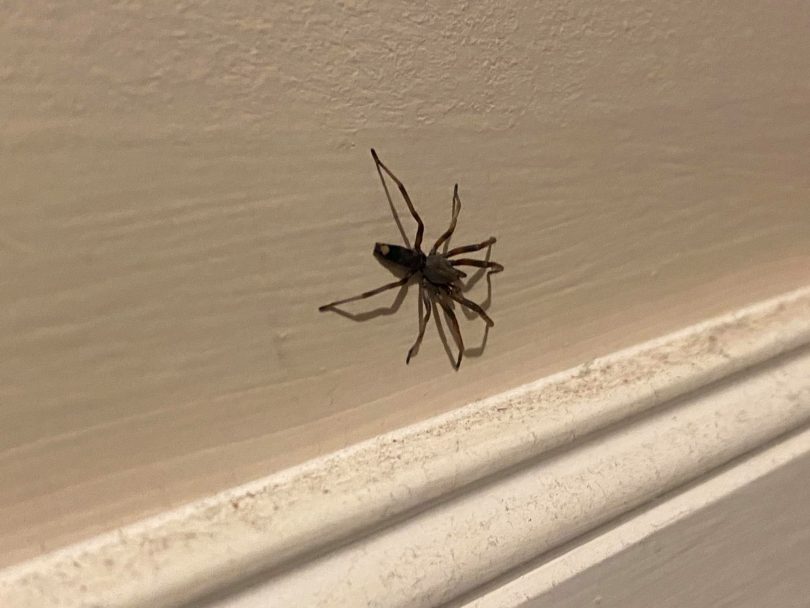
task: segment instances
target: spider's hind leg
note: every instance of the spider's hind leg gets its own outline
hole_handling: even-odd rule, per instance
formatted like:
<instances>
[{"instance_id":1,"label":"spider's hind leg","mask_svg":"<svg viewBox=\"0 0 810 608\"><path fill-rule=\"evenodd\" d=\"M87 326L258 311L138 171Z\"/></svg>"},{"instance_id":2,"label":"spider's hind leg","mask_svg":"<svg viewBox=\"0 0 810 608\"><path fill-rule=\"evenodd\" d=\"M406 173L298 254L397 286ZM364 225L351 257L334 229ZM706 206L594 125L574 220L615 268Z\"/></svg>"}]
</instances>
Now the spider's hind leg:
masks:
<instances>
[{"instance_id":1,"label":"spider's hind leg","mask_svg":"<svg viewBox=\"0 0 810 608\"><path fill-rule=\"evenodd\" d=\"M427 291L420 285L419 316L419 328L417 337L414 343L408 352L406 359L406 364L408 364L413 355L417 352L420 345L423 339L426 328L431 316L431 311L432 309Z\"/></svg>"},{"instance_id":2,"label":"spider's hind leg","mask_svg":"<svg viewBox=\"0 0 810 608\"><path fill-rule=\"evenodd\" d=\"M448 296L463 306L469 308L481 317L489 327L494 326L494 322L484 310L481 306L458 293L448 293Z\"/></svg>"},{"instance_id":3,"label":"spider's hind leg","mask_svg":"<svg viewBox=\"0 0 810 608\"><path fill-rule=\"evenodd\" d=\"M400 192L403 197L410 212L417 224L417 230L414 243L414 249L420 250L424 231L424 225L414 206L408 193L404 185L379 158L375 150L372 147L371 153L376 165L382 180L382 171L385 171L388 175L396 184ZM384 188L385 184L383 180Z\"/></svg>"},{"instance_id":4,"label":"spider's hind leg","mask_svg":"<svg viewBox=\"0 0 810 608\"><path fill-rule=\"evenodd\" d=\"M478 260L466 258L460 258L462 259L450 260L450 264L455 267L460 266L468 266L480 268L489 268L490 270L488 274L495 274L503 271L504 267L500 264L496 262L485 260Z\"/></svg>"},{"instance_id":5,"label":"spider's hind leg","mask_svg":"<svg viewBox=\"0 0 810 608\"><path fill-rule=\"evenodd\" d=\"M459 350L457 359L454 366L457 371L459 369L464 353L464 344L457 318L451 306L443 298L439 298L438 301L443 310L448 321L450 331Z\"/></svg>"},{"instance_id":6,"label":"spider's hind leg","mask_svg":"<svg viewBox=\"0 0 810 608\"><path fill-rule=\"evenodd\" d=\"M387 284L380 287L355 296L340 300L321 306L317 309L321 312L328 310L336 306L350 302L368 298L388 290L405 285L412 277L414 273L410 273L406 276L398 281Z\"/></svg>"}]
</instances>

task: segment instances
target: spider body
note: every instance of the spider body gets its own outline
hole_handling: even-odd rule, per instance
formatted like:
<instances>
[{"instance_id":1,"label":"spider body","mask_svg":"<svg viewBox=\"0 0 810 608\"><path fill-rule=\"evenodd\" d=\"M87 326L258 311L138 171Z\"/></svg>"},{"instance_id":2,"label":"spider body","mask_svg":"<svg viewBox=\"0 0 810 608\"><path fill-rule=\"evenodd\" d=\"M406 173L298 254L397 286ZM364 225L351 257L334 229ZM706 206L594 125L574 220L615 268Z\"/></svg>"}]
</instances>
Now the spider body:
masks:
<instances>
[{"instance_id":1,"label":"spider body","mask_svg":"<svg viewBox=\"0 0 810 608\"><path fill-rule=\"evenodd\" d=\"M467 276L458 266L466 266L489 269L489 274L502 272L503 266L493 261L454 257L461 254L483 250L495 243L496 239L492 237L480 243L458 247L448 251L446 244L454 232L461 206L457 183L454 188L452 203L452 214L449 228L440 236L427 254L421 248L424 226L404 186L379 159L373 148L371 152L387 195L383 171L396 183L417 225L417 230L413 247L377 242L373 250L374 255L389 267L396 275L401 276L400 280L346 299L336 301L320 307L321 312L345 303L367 298L397 287L402 287L415 278L418 280L421 300L418 337L406 356L406 364L415 353L422 340L434 303L442 308L449 322L449 328L459 350L455 368L459 368L464 352L464 345L456 316L453 310L453 301L471 310L483 319L489 328L495 324L482 307L463 296L461 279ZM444 244L444 252L439 253L439 248Z\"/></svg>"},{"instance_id":2,"label":"spider body","mask_svg":"<svg viewBox=\"0 0 810 608\"><path fill-rule=\"evenodd\" d=\"M374 254L385 263L391 264L398 273L420 273L422 278L436 286L446 286L458 282L460 278L466 277L466 273L453 267L448 259L441 254L434 254L426 255L422 252L402 246L384 243L375 243Z\"/></svg>"}]
</instances>

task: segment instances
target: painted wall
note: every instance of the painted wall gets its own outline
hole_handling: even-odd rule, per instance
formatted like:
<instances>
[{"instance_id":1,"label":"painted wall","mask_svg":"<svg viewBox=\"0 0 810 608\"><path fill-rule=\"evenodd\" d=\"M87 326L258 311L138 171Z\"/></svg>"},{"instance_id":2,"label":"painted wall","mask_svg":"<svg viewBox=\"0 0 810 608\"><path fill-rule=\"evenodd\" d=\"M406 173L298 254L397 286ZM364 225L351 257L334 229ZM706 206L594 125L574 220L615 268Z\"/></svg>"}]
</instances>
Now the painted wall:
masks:
<instances>
[{"instance_id":1,"label":"painted wall","mask_svg":"<svg viewBox=\"0 0 810 608\"><path fill-rule=\"evenodd\" d=\"M5 2L0 35L0 563L6 563L467 402L717 313L807 283L810 276L810 5L802 1L731 3L632 1L599 5L567 1L410 5L396 3L132 2ZM481 356L469 356L456 374L432 326L418 357L405 367L404 356L416 333L416 289L410 289L398 312L359 323L316 311L318 305L391 280L370 255L373 242L399 238L368 151L372 145L405 182L435 239L448 222L452 185L459 181L464 206L455 244L498 236L492 254L507 270L494 278L491 313L496 322ZM464 321L462 331L473 352L482 340L481 323ZM385 307L394 299L391 293L354 311ZM485 300L485 280L470 295Z\"/></svg>"}]
</instances>

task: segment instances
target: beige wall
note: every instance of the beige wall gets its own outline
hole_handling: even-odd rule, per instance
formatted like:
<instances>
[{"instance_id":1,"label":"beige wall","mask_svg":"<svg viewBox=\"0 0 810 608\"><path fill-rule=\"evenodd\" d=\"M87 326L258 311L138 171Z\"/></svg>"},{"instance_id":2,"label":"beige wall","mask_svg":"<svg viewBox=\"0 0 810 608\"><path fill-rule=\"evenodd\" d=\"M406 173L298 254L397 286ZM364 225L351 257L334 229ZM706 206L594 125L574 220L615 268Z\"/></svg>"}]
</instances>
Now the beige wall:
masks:
<instances>
[{"instance_id":1,"label":"beige wall","mask_svg":"<svg viewBox=\"0 0 810 608\"><path fill-rule=\"evenodd\" d=\"M0 546L1 564L269 471L808 281L810 234L810 5L797 1L774 3L624 2L603 5L557 1L478 5L438 2L427 8L394 3L196 3L14 2L0 25ZM367 149L373 145L407 184L434 239L447 223L452 183L459 181L464 205L456 243L498 235L493 256L508 268L493 279L493 328L485 352L454 373L432 327L420 354L407 368L403 358L417 331L414 288L397 314L361 323L315 312L318 304L386 282L389 276L370 256L372 242L398 238ZM481 325L467 322L463 329L470 347L481 342Z\"/></svg>"}]
</instances>

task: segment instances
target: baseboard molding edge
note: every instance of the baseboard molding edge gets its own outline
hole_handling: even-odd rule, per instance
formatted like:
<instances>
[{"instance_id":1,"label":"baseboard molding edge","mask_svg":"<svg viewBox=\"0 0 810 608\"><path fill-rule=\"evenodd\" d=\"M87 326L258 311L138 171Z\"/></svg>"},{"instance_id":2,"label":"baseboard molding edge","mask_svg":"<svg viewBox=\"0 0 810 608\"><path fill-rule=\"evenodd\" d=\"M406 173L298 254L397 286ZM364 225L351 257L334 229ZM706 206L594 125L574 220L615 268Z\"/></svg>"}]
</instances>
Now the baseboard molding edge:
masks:
<instances>
[{"instance_id":1,"label":"baseboard molding edge","mask_svg":"<svg viewBox=\"0 0 810 608\"><path fill-rule=\"evenodd\" d=\"M804 288L628 349L317 459L164 514L0 571L0 606L179 606L208 597L213 605L232 608L271 606L438 606L612 518L708 472L810 421L810 288Z\"/></svg>"}]
</instances>

